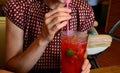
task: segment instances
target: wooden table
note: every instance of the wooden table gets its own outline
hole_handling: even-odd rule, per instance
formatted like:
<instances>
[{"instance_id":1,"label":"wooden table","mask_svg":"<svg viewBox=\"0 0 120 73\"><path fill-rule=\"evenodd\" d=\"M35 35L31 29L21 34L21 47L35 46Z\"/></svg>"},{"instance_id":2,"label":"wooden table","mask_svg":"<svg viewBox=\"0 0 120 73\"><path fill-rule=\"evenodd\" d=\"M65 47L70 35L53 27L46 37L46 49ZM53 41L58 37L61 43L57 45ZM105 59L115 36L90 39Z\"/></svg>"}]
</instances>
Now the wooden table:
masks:
<instances>
[{"instance_id":1,"label":"wooden table","mask_svg":"<svg viewBox=\"0 0 120 73\"><path fill-rule=\"evenodd\" d=\"M92 69L90 73L120 73L120 65L116 66L112 66L100 68L94 69ZM13 73L15 72L11 72L4 70L0 69L0 73Z\"/></svg>"},{"instance_id":2,"label":"wooden table","mask_svg":"<svg viewBox=\"0 0 120 73\"><path fill-rule=\"evenodd\" d=\"M112 66L100 68L94 69L92 69L90 73L120 73L120 65L116 66Z\"/></svg>"},{"instance_id":3,"label":"wooden table","mask_svg":"<svg viewBox=\"0 0 120 73\"><path fill-rule=\"evenodd\" d=\"M0 69L0 73L14 73L6 70Z\"/></svg>"}]
</instances>

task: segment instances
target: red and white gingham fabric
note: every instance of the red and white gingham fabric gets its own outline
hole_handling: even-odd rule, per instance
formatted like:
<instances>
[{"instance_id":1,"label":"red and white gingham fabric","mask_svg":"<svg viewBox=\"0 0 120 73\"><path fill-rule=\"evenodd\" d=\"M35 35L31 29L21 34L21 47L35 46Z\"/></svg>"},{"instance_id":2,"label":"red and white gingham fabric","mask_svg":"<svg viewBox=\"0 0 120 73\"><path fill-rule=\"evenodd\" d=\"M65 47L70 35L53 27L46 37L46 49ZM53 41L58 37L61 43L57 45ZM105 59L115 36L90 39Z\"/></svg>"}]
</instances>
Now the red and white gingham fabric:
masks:
<instances>
[{"instance_id":1,"label":"red and white gingham fabric","mask_svg":"<svg viewBox=\"0 0 120 73\"><path fill-rule=\"evenodd\" d=\"M40 33L41 33L42 26L44 21L44 17L45 13L49 12L51 9L42 1L44 0L8 0L6 5L5 8L5 14L17 27L21 28L24 32L24 44L23 48L25 51L27 47L30 46L30 45L39 34ZM69 8L72 10L71 15L72 17L69 22L70 26L70 30L74 30L83 31L90 29L93 25L94 19L94 14L91 7L85 2L82 0L74 0L69 4ZM53 40L53 41L50 42L46 49L44 53L40 58L36 64L33 69L37 70L44 69L60 69L60 37L60 30L55 36Z\"/></svg>"}]
</instances>

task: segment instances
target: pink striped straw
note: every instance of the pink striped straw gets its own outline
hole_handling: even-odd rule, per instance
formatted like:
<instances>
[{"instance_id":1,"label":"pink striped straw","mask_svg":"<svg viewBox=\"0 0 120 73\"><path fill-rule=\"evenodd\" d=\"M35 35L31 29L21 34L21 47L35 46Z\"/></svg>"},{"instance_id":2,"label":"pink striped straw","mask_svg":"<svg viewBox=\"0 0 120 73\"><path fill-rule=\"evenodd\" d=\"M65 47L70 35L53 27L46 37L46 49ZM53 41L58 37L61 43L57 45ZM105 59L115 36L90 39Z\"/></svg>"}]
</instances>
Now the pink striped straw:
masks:
<instances>
[{"instance_id":1,"label":"pink striped straw","mask_svg":"<svg viewBox=\"0 0 120 73\"><path fill-rule=\"evenodd\" d=\"M67 27L66 33L67 37L69 34L69 22L67 22L66 29ZM66 0L66 7L69 8L69 5L68 0Z\"/></svg>"}]
</instances>

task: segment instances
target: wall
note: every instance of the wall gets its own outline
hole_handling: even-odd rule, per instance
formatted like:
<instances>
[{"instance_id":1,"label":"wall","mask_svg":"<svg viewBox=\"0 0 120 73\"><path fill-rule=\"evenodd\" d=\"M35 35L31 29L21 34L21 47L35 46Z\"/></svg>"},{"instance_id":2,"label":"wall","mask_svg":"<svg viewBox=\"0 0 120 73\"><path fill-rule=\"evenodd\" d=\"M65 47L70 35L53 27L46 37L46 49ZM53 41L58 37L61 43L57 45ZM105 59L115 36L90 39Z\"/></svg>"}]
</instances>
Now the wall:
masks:
<instances>
[{"instance_id":1,"label":"wall","mask_svg":"<svg viewBox=\"0 0 120 73\"><path fill-rule=\"evenodd\" d=\"M4 5L6 1L7 0L0 0L0 5Z\"/></svg>"},{"instance_id":2,"label":"wall","mask_svg":"<svg viewBox=\"0 0 120 73\"><path fill-rule=\"evenodd\" d=\"M106 27L105 30L107 34L109 31L114 25L119 19L120 21L120 0L110 0L109 4L110 2L110 4L108 12L106 24ZM114 34L115 36L120 37L120 29L119 31L120 27L119 27L115 30Z\"/></svg>"},{"instance_id":3,"label":"wall","mask_svg":"<svg viewBox=\"0 0 120 73\"><path fill-rule=\"evenodd\" d=\"M0 68L2 68L4 64L5 58L5 17L0 17Z\"/></svg>"}]
</instances>

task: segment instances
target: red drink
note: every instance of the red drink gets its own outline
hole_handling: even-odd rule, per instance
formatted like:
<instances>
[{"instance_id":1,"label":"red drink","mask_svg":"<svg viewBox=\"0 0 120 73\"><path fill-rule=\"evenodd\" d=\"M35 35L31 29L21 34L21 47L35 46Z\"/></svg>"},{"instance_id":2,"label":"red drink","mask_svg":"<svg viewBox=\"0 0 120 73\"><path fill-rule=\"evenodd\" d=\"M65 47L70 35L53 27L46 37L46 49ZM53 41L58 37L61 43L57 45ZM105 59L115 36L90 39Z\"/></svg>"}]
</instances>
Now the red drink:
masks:
<instances>
[{"instance_id":1,"label":"red drink","mask_svg":"<svg viewBox=\"0 0 120 73\"><path fill-rule=\"evenodd\" d=\"M81 69L84 59L84 55L86 50L87 42L86 40L82 40L81 42L81 40L76 37L78 36L68 36L70 37L65 37L61 39L61 46L62 56L61 61L62 73L81 73Z\"/></svg>"}]
</instances>

